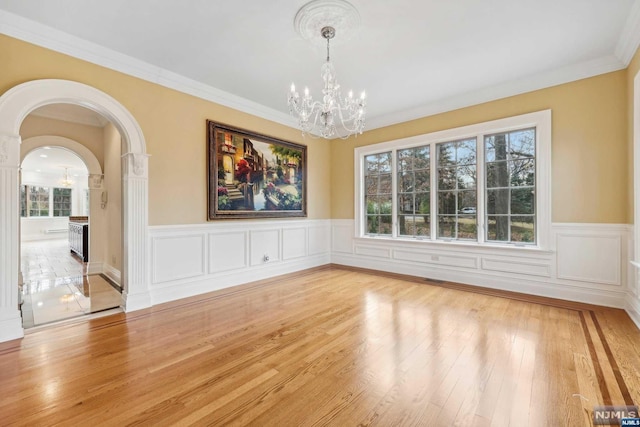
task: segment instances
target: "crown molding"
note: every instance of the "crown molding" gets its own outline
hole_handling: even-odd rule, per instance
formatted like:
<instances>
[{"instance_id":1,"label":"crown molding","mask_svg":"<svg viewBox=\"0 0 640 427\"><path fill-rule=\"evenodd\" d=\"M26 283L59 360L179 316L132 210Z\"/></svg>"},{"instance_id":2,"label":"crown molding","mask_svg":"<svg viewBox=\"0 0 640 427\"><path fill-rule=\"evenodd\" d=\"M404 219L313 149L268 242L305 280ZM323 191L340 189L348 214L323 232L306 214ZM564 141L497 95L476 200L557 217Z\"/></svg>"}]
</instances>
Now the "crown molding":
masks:
<instances>
[{"instance_id":1,"label":"crown molding","mask_svg":"<svg viewBox=\"0 0 640 427\"><path fill-rule=\"evenodd\" d=\"M621 32L615 51L615 55L625 66L628 66L636 52L640 44L640 1L636 0L633 5L628 16L625 24Z\"/></svg>"},{"instance_id":2,"label":"crown molding","mask_svg":"<svg viewBox=\"0 0 640 427\"><path fill-rule=\"evenodd\" d=\"M626 67L619 59L613 55L572 65L554 70L533 75L523 78L446 98L419 107L380 117L373 118L367 121L367 130L371 130L450 111L517 95L607 73L620 70Z\"/></svg>"},{"instance_id":3,"label":"crown molding","mask_svg":"<svg viewBox=\"0 0 640 427\"><path fill-rule=\"evenodd\" d=\"M295 119L288 114L221 90L129 56L115 51L6 11L0 10L0 33L132 76L175 90L293 128L298 128ZM562 68L435 101L419 107L368 119L366 127L367 131L453 110L483 103L622 69L626 67L633 56L640 41L640 0L634 4L620 38L616 54Z\"/></svg>"},{"instance_id":4,"label":"crown molding","mask_svg":"<svg viewBox=\"0 0 640 427\"><path fill-rule=\"evenodd\" d=\"M227 92L199 82L124 54L112 50L34 21L0 9L0 33L30 43L135 77L209 101L291 127L296 127L296 122L290 115Z\"/></svg>"}]
</instances>

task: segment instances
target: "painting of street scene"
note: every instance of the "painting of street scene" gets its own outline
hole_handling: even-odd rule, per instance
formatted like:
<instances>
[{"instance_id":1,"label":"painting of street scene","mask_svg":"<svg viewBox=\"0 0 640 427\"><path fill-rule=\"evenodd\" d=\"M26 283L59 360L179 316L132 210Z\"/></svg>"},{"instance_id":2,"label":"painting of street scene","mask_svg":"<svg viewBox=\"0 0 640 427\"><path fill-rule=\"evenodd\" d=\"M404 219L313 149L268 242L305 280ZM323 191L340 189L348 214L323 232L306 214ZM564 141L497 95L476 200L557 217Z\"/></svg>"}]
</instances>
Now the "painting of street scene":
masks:
<instances>
[{"instance_id":1,"label":"painting of street scene","mask_svg":"<svg viewBox=\"0 0 640 427\"><path fill-rule=\"evenodd\" d=\"M306 156L306 147L304 146L219 125L208 121L209 177L209 219L271 217L306 216L306 184L305 180Z\"/></svg>"}]
</instances>

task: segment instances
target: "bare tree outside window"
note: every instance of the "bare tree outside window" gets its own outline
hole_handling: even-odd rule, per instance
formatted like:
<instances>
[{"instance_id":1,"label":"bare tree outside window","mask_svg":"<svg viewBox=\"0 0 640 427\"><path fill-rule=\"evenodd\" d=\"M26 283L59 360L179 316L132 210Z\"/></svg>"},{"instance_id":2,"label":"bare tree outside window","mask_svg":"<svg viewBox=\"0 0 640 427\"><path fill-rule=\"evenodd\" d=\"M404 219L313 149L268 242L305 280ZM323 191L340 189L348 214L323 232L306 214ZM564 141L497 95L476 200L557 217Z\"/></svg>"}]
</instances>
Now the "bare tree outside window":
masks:
<instances>
[{"instance_id":1,"label":"bare tree outside window","mask_svg":"<svg viewBox=\"0 0 640 427\"><path fill-rule=\"evenodd\" d=\"M392 235L392 159L391 152L384 153L369 155L364 158L365 182L365 192L366 234L375 235Z\"/></svg>"},{"instance_id":2,"label":"bare tree outside window","mask_svg":"<svg viewBox=\"0 0 640 427\"><path fill-rule=\"evenodd\" d=\"M535 151L535 129L527 129L504 133L496 134L485 137L486 187L487 241L534 243L536 234L535 223L535 164L536 160Z\"/></svg>"},{"instance_id":3,"label":"bare tree outside window","mask_svg":"<svg viewBox=\"0 0 640 427\"><path fill-rule=\"evenodd\" d=\"M477 209L476 166L477 161L476 150L476 138L436 144L437 156L437 190L438 210L437 237L443 239L464 239L477 240Z\"/></svg>"}]
</instances>

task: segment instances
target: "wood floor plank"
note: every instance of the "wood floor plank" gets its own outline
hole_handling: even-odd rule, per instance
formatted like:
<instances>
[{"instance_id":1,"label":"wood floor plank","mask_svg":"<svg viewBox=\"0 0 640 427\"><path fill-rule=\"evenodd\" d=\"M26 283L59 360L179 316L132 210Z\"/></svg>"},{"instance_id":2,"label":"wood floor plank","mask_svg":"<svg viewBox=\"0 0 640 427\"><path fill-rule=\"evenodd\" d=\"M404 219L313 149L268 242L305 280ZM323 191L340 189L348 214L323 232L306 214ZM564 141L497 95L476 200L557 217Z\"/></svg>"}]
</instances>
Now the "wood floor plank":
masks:
<instances>
[{"instance_id":1,"label":"wood floor plank","mask_svg":"<svg viewBox=\"0 0 640 427\"><path fill-rule=\"evenodd\" d=\"M530 425L588 425L594 404L640 402L640 333L623 311L450 283L434 283L406 276L329 265L178 301L135 312L45 328L28 333L22 340L0 345L0 425L251 425L268 426L365 425L369 426Z\"/></svg>"}]
</instances>

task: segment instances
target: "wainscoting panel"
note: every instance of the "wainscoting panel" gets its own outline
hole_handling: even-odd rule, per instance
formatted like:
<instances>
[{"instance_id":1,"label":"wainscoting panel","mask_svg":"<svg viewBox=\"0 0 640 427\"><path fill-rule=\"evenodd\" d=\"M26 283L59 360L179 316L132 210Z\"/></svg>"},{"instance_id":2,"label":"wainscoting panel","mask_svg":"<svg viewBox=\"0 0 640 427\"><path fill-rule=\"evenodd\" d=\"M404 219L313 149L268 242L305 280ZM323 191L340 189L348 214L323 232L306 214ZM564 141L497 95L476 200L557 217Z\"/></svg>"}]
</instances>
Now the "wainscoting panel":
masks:
<instances>
[{"instance_id":1,"label":"wainscoting panel","mask_svg":"<svg viewBox=\"0 0 640 427\"><path fill-rule=\"evenodd\" d=\"M237 232L224 232L208 235L209 243L209 272L214 273L245 268L247 265L247 233L242 231Z\"/></svg>"},{"instance_id":2,"label":"wainscoting panel","mask_svg":"<svg viewBox=\"0 0 640 427\"><path fill-rule=\"evenodd\" d=\"M151 283L150 293L153 305L174 300L326 264L330 262L331 234L331 220L291 220L242 221L223 221L204 224L149 227ZM264 258L265 254L270 258L267 262Z\"/></svg>"},{"instance_id":3,"label":"wainscoting panel","mask_svg":"<svg viewBox=\"0 0 640 427\"><path fill-rule=\"evenodd\" d=\"M532 262L525 258L513 257L510 259L500 259L488 257L483 257L481 262L483 270L508 273L516 273L520 274L547 277L551 277L551 269L549 263L540 263Z\"/></svg>"},{"instance_id":4,"label":"wainscoting panel","mask_svg":"<svg viewBox=\"0 0 640 427\"><path fill-rule=\"evenodd\" d=\"M282 229L283 243L283 252L282 259L287 260L295 258L304 257L307 255L307 228L300 228Z\"/></svg>"},{"instance_id":5,"label":"wainscoting panel","mask_svg":"<svg viewBox=\"0 0 640 427\"><path fill-rule=\"evenodd\" d=\"M253 266L261 265L268 262L272 263L280 260L280 230L277 229L273 230L254 230L250 231L250 265Z\"/></svg>"},{"instance_id":6,"label":"wainscoting panel","mask_svg":"<svg viewBox=\"0 0 640 427\"><path fill-rule=\"evenodd\" d=\"M173 280L200 276L205 274L205 259L206 253L205 238L204 234L196 234L194 235L181 235L160 237L153 240L152 253L153 253L152 262L153 268L152 283L161 283Z\"/></svg>"},{"instance_id":7,"label":"wainscoting panel","mask_svg":"<svg viewBox=\"0 0 640 427\"><path fill-rule=\"evenodd\" d=\"M621 282L620 274L621 258L621 237L617 235L610 235L580 234L562 231L556 234L556 242L558 262L557 277L562 279L620 286Z\"/></svg>"},{"instance_id":8,"label":"wainscoting panel","mask_svg":"<svg viewBox=\"0 0 640 427\"><path fill-rule=\"evenodd\" d=\"M330 252L331 248L331 229L327 224L316 226L310 226L308 229L309 243L309 247L308 254L311 255L326 254Z\"/></svg>"},{"instance_id":9,"label":"wainscoting panel","mask_svg":"<svg viewBox=\"0 0 640 427\"><path fill-rule=\"evenodd\" d=\"M631 233L628 225L608 224L553 224L551 231L551 247L544 250L523 247L487 246L442 242L362 237L355 237L354 220L332 220L332 259L333 263L493 288L576 301L623 308L627 291L625 284L628 276L628 240Z\"/></svg>"}]
</instances>

